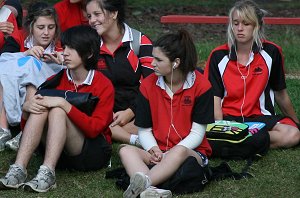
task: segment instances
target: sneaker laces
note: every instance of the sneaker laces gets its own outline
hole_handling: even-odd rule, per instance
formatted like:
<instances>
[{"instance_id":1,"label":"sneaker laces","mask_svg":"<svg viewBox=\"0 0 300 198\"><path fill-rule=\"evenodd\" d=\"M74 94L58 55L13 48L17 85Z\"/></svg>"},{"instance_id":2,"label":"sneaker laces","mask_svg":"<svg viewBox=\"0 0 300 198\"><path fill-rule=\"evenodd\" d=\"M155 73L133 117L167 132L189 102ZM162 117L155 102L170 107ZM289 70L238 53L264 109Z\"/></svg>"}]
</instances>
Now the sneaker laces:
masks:
<instances>
[{"instance_id":1,"label":"sneaker laces","mask_svg":"<svg viewBox=\"0 0 300 198\"><path fill-rule=\"evenodd\" d=\"M15 148L19 148L19 143L16 139L15 141L12 141L10 142L12 146L17 147Z\"/></svg>"},{"instance_id":2,"label":"sneaker laces","mask_svg":"<svg viewBox=\"0 0 300 198\"><path fill-rule=\"evenodd\" d=\"M17 133L19 134L17 135L12 139L7 142L9 142L13 145L17 147L19 147L20 137L21 139L22 132L19 132L21 133Z\"/></svg>"},{"instance_id":3,"label":"sneaker laces","mask_svg":"<svg viewBox=\"0 0 300 198\"><path fill-rule=\"evenodd\" d=\"M6 131L1 128L0 129L0 139L2 139L2 138L7 136L7 135L11 136L10 131Z\"/></svg>"},{"instance_id":4,"label":"sneaker laces","mask_svg":"<svg viewBox=\"0 0 300 198\"><path fill-rule=\"evenodd\" d=\"M41 165L41 167L38 171L38 173L34 179L31 180L34 181L45 181L45 183L48 183L52 181L50 180L49 182L49 178L54 177L55 177L54 173L47 167L42 167Z\"/></svg>"},{"instance_id":5,"label":"sneaker laces","mask_svg":"<svg viewBox=\"0 0 300 198\"><path fill-rule=\"evenodd\" d=\"M8 178L12 176L13 177L17 179L18 179L17 177L20 173L20 172L26 175L26 172L19 166L15 164L14 164L10 166L9 170L6 175L5 178Z\"/></svg>"},{"instance_id":6,"label":"sneaker laces","mask_svg":"<svg viewBox=\"0 0 300 198\"><path fill-rule=\"evenodd\" d=\"M19 140L22 134L22 131L20 132L16 135L14 139Z\"/></svg>"}]
</instances>

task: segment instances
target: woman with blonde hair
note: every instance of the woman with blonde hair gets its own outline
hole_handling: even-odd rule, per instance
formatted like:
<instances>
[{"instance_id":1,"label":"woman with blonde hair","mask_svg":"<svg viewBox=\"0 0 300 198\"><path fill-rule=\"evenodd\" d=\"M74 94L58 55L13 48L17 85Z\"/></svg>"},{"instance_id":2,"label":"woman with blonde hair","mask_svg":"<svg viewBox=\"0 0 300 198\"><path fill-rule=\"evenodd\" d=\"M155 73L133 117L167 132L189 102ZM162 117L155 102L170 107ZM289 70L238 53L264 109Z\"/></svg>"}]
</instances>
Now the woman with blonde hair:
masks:
<instances>
[{"instance_id":1,"label":"woman with blonde hair","mask_svg":"<svg viewBox=\"0 0 300 198\"><path fill-rule=\"evenodd\" d=\"M229 13L229 21L227 33L229 43L219 46L212 51L206 64L205 73L213 86L214 94L215 120L235 120L240 122L249 121L257 121L265 123L269 131L271 148L283 147L288 148L296 145L300 142L299 122L286 88L284 68L284 59L282 53L282 49L276 44L265 39L264 32L264 24L263 17L267 14L265 10L260 9L256 3L250 0L237 1ZM274 107L275 101L283 114L283 116L276 115Z\"/></svg>"}]
</instances>

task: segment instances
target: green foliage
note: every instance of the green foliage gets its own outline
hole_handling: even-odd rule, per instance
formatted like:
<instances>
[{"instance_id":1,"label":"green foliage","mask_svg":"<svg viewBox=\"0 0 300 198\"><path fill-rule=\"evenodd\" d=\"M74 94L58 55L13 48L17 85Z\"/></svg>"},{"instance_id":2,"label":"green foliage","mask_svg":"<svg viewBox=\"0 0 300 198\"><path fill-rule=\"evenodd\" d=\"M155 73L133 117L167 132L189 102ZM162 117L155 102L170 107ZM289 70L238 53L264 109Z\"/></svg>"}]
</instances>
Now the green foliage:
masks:
<instances>
[{"instance_id":1,"label":"green foliage","mask_svg":"<svg viewBox=\"0 0 300 198\"><path fill-rule=\"evenodd\" d=\"M299 34L300 32L300 27L296 26L288 26L288 25L275 28L268 25L267 27L271 29L267 29L267 38L282 47L283 54L285 59L285 67L286 73L291 74L299 74L299 68L300 58L298 53L300 40Z\"/></svg>"},{"instance_id":2,"label":"green foliage","mask_svg":"<svg viewBox=\"0 0 300 198\"><path fill-rule=\"evenodd\" d=\"M296 112L298 118L300 118L300 102L299 98L300 92L299 94L300 80L298 79L288 79L287 82L287 87L288 93L291 99Z\"/></svg>"}]
</instances>

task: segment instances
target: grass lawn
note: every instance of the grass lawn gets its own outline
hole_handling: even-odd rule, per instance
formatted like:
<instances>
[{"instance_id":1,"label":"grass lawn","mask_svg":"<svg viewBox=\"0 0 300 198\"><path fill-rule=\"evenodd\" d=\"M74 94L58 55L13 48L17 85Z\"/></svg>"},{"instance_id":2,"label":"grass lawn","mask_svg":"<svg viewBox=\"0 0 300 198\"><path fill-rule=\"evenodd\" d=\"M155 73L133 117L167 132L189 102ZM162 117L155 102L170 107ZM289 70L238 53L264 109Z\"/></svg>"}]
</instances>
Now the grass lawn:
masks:
<instances>
[{"instance_id":1,"label":"grass lawn","mask_svg":"<svg viewBox=\"0 0 300 198\"><path fill-rule=\"evenodd\" d=\"M203 197L277 197L284 197L297 198L300 192L300 172L299 165L300 159L299 146L297 148L285 150L272 150L262 159L254 163L251 168L250 173L254 175L254 178L239 180L233 180L229 179L221 181L209 183L206 187L203 192L185 195L173 196L178 198ZM122 196L123 191L116 188L115 184L115 180L105 179L105 171L110 169L108 169L89 173L82 172L56 171L58 188L45 194L28 193L21 190L16 190L0 191L0 198L23 197L96 197L109 197L113 198ZM14 160L15 154L13 151L5 151L0 153L0 174L3 176L8 168L8 164ZM41 161L41 157L33 157L28 169L29 178L33 178ZM245 161L228 161L233 170L238 172L245 165ZM113 157L112 168L119 167L121 164L115 152ZM217 159L214 159L209 161L212 166L217 166L221 161ZM114 144L115 151L118 144Z\"/></svg>"},{"instance_id":2,"label":"grass lawn","mask_svg":"<svg viewBox=\"0 0 300 198\"><path fill-rule=\"evenodd\" d=\"M270 150L266 156L253 164L250 172L255 176L254 178L239 180L233 180L229 179L217 182L212 182L201 192L187 195L173 196L182 198L199 197L275 197L290 198L299 197L300 193L300 149L298 145L295 149L286 149ZM122 191L116 188L114 180L108 180L104 178L106 170L91 172L78 172L56 171L58 188L45 194L25 193L19 190L0 191L0 198L25 197L118 197L122 197ZM209 25L188 25L186 24L181 26L173 25L164 26L159 23L159 17L166 13L157 13L153 24L143 23L139 21L128 21L135 27L140 29L154 40L162 33L181 27L189 28L192 31L198 32L211 31L213 36L206 32L203 36L195 38L196 43L200 59L200 65L203 66L211 50L217 46L225 42L225 34L213 33L217 29L227 28L221 25L207 26ZM300 40L299 27L291 26L285 26L275 27L267 26L267 34L270 39L282 47L285 58L285 65L287 73L292 74L300 74L299 66L300 62L299 52ZM159 1L151 0L128 0L128 6L135 12L136 18L147 17L140 14L159 7L166 7L172 9L178 9L182 6L192 5L197 5L214 10L226 10L225 14L233 1L220 0L222 1L204 0L199 1L189 0L184 1L172 0ZM300 81L296 79L287 79L288 90L298 116L300 119ZM260 0L270 10L274 9L274 15L278 9L296 9L300 10L300 3L294 0L288 1L276 1ZM6 150L0 153L0 176L4 175L15 158L15 152ZM40 156L33 156L28 168L29 180L34 176L41 162ZM116 152L118 144L115 143L112 161L112 169L121 166L119 159ZM243 161L228 161L233 170L240 171L246 162ZM221 161L217 159L212 159L209 163L213 166L218 165ZM52 3L57 1L51 0Z\"/></svg>"}]
</instances>

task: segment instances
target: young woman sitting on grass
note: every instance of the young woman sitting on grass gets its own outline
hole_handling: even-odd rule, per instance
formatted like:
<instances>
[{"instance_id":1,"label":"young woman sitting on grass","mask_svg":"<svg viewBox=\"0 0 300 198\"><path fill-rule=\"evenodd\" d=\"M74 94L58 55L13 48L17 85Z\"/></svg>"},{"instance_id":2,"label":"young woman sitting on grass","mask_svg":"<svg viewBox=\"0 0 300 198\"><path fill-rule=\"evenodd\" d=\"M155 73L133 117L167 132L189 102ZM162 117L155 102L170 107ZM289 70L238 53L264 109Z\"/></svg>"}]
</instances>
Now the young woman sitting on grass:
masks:
<instances>
[{"instance_id":1,"label":"young woman sitting on grass","mask_svg":"<svg viewBox=\"0 0 300 198\"><path fill-rule=\"evenodd\" d=\"M22 45L18 44L13 37L9 37L5 46L7 48L14 46L11 50L17 53L3 53L0 57L0 150L4 150L4 145L14 150L18 150L21 133L11 140L12 135L8 127L18 125L21 121L22 107L26 101L32 97L36 91L36 88L49 77L62 69L62 65L57 64L62 62L61 50L60 45L58 45L59 35L59 31L57 18L55 10L47 5L49 4L38 2L31 5L25 20L24 26L25 34L19 34L19 41Z\"/></svg>"},{"instance_id":2,"label":"young woman sitting on grass","mask_svg":"<svg viewBox=\"0 0 300 198\"><path fill-rule=\"evenodd\" d=\"M197 54L195 46L188 32L183 30L176 33L171 33L163 36L156 41L153 45L153 55L154 59L152 63L155 72L143 80L140 87L140 93L137 99L137 103L135 124L139 127L138 131L140 142L144 149L139 148L129 145L121 145L119 153L122 162L130 178L130 185L123 195L124 197L129 198L137 197L139 195L142 197L172 197L170 190L164 190L151 187L159 185L171 177L189 156L195 157L200 165L204 168L208 163L207 157L211 155L212 150L205 136L206 124L214 122L213 111L213 95L210 83L201 73L196 70L197 64ZM155 165L150 170L147 165Z\"/></svg>"},{"instance_id":3,"label":"young woman sitting on grass","mask_svg":"<svg viewBox=\"0 0 300 198\"><path fill-rule=\"evenodd\" d=\"M282 49L277 45L265 39L263 32L264 25L263 18L266 12L258 7L256 3L249 0L236 2L229 15L228 36L228 43L218 47L212 51L206 64L205 73L213 86L214 94L215 120L235 120L241 122L248 121L256 121L265 123L269 132L271 148L288 148L299 144L300 140L299 122L286 88L284 68L284 59L282 53ZM276 116L274 106L276 102L284 116Z\"/></svg>"},{"instance_id":4,"label":"young woman sitting on grass","mask_svg":"<svg viewBox=\"0 0 300 198\"><path fill-rule=\"evenodd\" d=\"M88 92L100 98L92 114L88 115L71 104L64 97L51 97L36 95L30 99L24 107L24 114L28 116L17 155L15 163L11 165L5 177L0 179L0 189L5 189L10 188L15 189L23 186L24 189L29 191L44 192L56 187L56 180L55 169L57 165L61 168L72 169L82 171L97 170L107 166L111 156L111 133L109 129L109 125L112 121L114 100L114 91L111 82L100 72L96 70L98 59L100 40L96 31L88 26L76 26L67 30L63 33L61 41L63 47L64 63L67 67L63 72L62 77L56 89L77 92ZM33 153L40 143L45 146L44 160L38 171L37 175L31 180L26 183L27 175L26 167Z\"/></svg>"},{"instance_id":5,"label":"young woman sitting on grass","mask_svg":"<svg viewBox=\"0 0 300 198\"><path fill-rule=\"evenodd\" d=\"M111 80L115 89L115 95L114 118L110 126L113 140L124 143L128 143L139 146L139 143L137 133L137 128L134 124L135 112L135 101L139 91L140 82L146 77L153 72L153 67L151 66L152 56L152 43L148 37L139 31L133 29L125 23L125 10L126 0L114 0L110 1L100 0L86 0L86 11L90 26L97 30L98 33L101 38L100 53L98 65L99 70ZM138 53L134 47L135 40L138 45Z\"/></svg>"}]
</instances>

